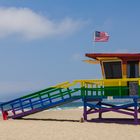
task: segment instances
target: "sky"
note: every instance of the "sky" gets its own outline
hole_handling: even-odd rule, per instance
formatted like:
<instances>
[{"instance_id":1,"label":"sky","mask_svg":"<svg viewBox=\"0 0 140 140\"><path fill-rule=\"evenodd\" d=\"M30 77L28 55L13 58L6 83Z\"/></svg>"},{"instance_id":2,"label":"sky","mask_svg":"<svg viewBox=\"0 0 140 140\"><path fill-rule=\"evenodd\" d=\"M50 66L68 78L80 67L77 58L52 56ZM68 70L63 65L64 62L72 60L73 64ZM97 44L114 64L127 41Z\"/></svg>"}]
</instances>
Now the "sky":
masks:
<instances>
[{"instance_id":1,"label":"sky","mask_svg":"<svg viewBox=\"0 0 140 140\"><path fill-rule=\"evenodd\" d=\"M95 79L102 78L100 66L85 63L82 61L89 58L85 58L85 53L107 53L111 52L136 53L140 52L140 40L139 42L140 26L140 1L138 0L64 0L0 0L0 101L7 101L47 87L52 86L65 81L71 81L78 79ZM94 31L104 31L108 33L110 37L108 42L93 44L93 35Z\"/></svg>"}]
</instances>

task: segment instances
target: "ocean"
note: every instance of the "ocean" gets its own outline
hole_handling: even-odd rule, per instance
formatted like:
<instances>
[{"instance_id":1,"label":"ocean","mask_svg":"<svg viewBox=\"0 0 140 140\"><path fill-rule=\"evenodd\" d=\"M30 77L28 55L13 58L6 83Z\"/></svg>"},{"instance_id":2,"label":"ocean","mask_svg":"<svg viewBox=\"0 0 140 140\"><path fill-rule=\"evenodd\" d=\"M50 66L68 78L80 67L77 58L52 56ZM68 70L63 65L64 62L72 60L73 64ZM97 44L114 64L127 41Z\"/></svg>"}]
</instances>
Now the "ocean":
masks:
<instances>
[{"instance_id":1,"label":"ocean","mask_svg":"<svg viewBox=\"0 0 140 140\"><path fill-rule=\"evenodd\" d=\"M54 108L48 110L63 110L68 109L81 108L83 106L83 102L80 100L76 100L78 101L74 101L63 105L54 107Z\"/></svg>"}]
</instances>

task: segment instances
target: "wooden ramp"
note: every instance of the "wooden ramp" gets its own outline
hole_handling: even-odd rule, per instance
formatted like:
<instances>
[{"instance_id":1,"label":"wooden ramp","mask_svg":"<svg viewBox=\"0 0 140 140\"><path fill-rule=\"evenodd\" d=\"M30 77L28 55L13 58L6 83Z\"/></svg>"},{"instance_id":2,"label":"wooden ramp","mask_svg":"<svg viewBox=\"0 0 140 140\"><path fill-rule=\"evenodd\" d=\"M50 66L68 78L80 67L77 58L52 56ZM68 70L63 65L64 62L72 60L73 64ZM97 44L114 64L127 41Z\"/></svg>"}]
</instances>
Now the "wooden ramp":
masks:
<instances>
[{"instance_id":1,"label":"wooden ramp","mask_svg":"<svg viewBox=\"0 0 140 140\"><path fill-rule=\"evenodd\" d=\"M67 85L67 81L66 83L60 84L56 86L45 89L28 95L18 98L14 100L9 101L2 104L1 105L1 110L3 115L3 119L5 120L9 118L17 119L29 115L48 109L64 104L77 100L81 97L79 96L75 96L77 95L73 94L79 91L75 89L71 89L65 85ZM65 86L66 88L61 88Z\"/></svg>"}]
</instances>

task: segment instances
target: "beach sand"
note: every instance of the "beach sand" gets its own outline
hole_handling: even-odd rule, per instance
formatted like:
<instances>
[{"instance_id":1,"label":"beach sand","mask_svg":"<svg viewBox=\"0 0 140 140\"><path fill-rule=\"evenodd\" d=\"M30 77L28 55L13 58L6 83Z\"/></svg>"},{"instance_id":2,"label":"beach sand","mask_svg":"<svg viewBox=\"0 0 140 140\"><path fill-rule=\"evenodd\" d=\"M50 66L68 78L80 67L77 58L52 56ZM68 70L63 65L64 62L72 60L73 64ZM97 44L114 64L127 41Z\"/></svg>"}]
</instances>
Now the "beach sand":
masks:
<instances>
[{"instance_id":1,"label":"beach sand","mask_svg":"<svg viewBox=\"0 0 140 140\"><path fill-rule=\"evenodd\" d=\"M140 125L134 125L127 122L132 122L133 124L133 121L120 121L122 120L117 121L113 120L114 121L108 120L108 122L103 121L101 122L88 122L80 123L79 121L82 116L83 111L81 110L83 109L69 109L67 110L56 110L46 111L28 116L23 119L19 120L13 120L11 119L7 121L0 120L0 140L139 140L140 138ZM122 118L126 118L131 117L111 112L103 114L104 119L105 118L115 118L113 117ZM95 114L90 116L90 118L97 118L97 114L96 116Z\"/></svg>"}]
</instances>

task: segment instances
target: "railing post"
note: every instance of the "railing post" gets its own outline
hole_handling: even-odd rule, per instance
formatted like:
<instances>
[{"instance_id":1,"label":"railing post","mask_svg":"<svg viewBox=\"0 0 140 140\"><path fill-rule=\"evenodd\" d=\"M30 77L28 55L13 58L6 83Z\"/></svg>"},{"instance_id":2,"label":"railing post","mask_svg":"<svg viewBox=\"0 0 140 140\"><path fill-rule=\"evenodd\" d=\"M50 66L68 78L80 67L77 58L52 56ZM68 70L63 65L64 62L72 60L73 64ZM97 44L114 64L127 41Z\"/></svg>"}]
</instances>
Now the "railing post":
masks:
<instances>
[{"instance_id":1,"label":"railing post","mask_svg":"<svg viewBox=\"0 0 140 140\"><path fill-rule=\"evenodd\" d=\"M21 99L19 99L21 109L24 114L24 110Z\"/></svg>"},{"instance_id":2,"label":"railing post","mask_svg":"<svg viewBox=\"0 0 140 140\"><path fill-rule=\"evenodd\" d=\"M71 98L71 95L70 90L71 89L67 88L68 93L70 98Z\"/></svg>"},{"instance_id":3,"label":"railing post","mask_svg":"<svg viewBox=\"0 0 140 140\"><path fill-rule=\"evenodd\" d=\"M86 83L85 86L86 90L85 88L85 93L87 97L88 95L88 83Z\"/></svg>"},{"instance_id":4,"label":"railing post","mask_svg":"<svg viewBox=\"0 0 140 140\"><path fill-rule=\"evenodd\" d=\"M50 93L48 93L48 97L51 104L52 103L51 96L50 98Z\"/></svg>"},{"instance_id":5,"label":"railing post","mask_svg":"<svg viewBox=\"0 0 140 140\"><path fill-rule=\"evenodd\" d=\"M119 79L119 96L121 96L121 81Z\"/></svg>"},{"instance_id":6,"label":"railing post","mask_svg":"<svg viewBox=\"0 0 140 140\"><path fill-rule=\"evenodd\" d=\"M96 96L100 95L99 94L98 89L99 87L97 83L95 83L96 87L95 90L96 88L95 92L96 90Z\"/></svg>"},{"instance_id":7,"label":"railing post","mask_svg":"<svg viewBox=\"0 0 140 140\"><path fill-rule=\"evenodd\" d=\"M83 100L85 96L85 87L82 81L81 86L81 94Z\"/></svg>"},{"instance_id":8,"label":"railing post","mask_svg":"<svg viewBox=\"0 0 140 140\"><path fill-rule=\"evenodd\" d=\"M64 100L63 93L62 92L62 88L59 89L62 100Z\"/></svg>"},{"instance_id":9,"label":"railing post","mask_svg":"<svg viewBox=\"0 0 140 140\"><path fill-rule=\"evenodd\" d=\"M32 111L33 109L33 107L31 99L29 99L30 104Z\"/></svg>"},{"instance_id":10,"label":"railing post","mask_svg":"<svg viewBox=\"0 0 140 140\"><path fill-rule=\"evenodd\" d=\"M91 96L93 96L93 91L94 93L93 89L93 85L92 83L90 89L91 87Z\"/></svg>"},{"instance_id":11,"label":"railing post","mask_svg":"<svg viewBox=\"0 0 140 140\"><path fill-rule=\"evenodd\" d=\"M140 80L138 80L138 96L140 96Z\"/></svg>"},{"instance_id":12,"label":"railing post","mask_svg":"<svg viewBox=\"0 0 140 140\"><path fill-rule=\"evenodd\" d=\"M104 87L103 82L102 80L101 84L100 89L101 87L100 91L101 89L101 96L103 96L103 85Z\"/></svg>"},{"instance_id":13,"label":"railing post","mask_svg":"<svg viewBox=\"0 0 140 140\"><path fill-rule=\"evenodd\" d=\"M14 108L13 104L12 106L11 104L12 108L12 112L15 116L16 114Z\"/></svg>"},{"instance_id":14,"label":"railing post","mask_svg":"<svg viewBox=\"0 0 140 140\"><path fill-rule=\"evenodd\" d=\"M42 106L44 106L42 99L40 92L39 95L40 101Z\"/></svg>"}]
</instances>

